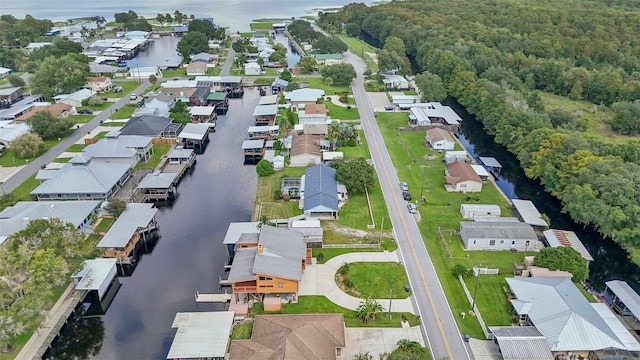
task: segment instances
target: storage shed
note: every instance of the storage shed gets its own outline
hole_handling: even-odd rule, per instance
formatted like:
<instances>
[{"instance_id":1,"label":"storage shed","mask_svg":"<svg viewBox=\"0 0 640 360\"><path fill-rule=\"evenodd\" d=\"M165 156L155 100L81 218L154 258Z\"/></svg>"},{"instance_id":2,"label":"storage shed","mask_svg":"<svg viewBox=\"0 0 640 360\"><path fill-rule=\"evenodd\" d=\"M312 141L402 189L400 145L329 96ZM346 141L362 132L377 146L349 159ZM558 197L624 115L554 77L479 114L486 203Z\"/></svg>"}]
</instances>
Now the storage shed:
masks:
<instances>
[{"instance_id":1,"label":"storage shed","mask_svg":"<svg viewBox=\"0 0 640 360\"><path fill-rule=\"evenodd\" d=\"M468 219L474 219L475 217L486 216L501 216L501 210L499 206L494 204L461 204L460 211L463 218Z\"/></svg>"}]
</instances>

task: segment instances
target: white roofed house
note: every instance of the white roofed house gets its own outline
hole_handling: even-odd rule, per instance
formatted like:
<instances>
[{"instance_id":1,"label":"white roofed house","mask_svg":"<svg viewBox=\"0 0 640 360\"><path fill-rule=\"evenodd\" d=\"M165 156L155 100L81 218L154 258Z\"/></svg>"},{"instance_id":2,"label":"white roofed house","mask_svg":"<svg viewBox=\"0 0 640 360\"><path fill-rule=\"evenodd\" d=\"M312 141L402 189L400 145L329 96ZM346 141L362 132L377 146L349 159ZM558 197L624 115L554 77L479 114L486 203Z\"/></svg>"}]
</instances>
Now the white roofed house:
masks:
<instances>
[{"instance_id":1,"label":"white roofed house","mask_svg":"<svg viewBox=\"0 0 640 360\"><path fill-rule=\"evenodd\" d=\"M214 121L216 117L215 111L215 107L211 106L194 106L189 108L189 112L193 121L201 123L208 123Z\"/></svg>"},{"instance_id":2,"label":"white roofed house","mask_svg":"<svg viewBox=\"0 0 640 360\"><path fill-rule=\"evenodd\" d=\"M190 149L194 149L195 153L200 153L204 152L209 141L209 136L210 128L209 124L195 123L188 123L180 133L178 137L179 141L183 143L185 148Z\"/></svg>"},{"instance_id":3,"label":"white roofed house","mask_svg":"<svg viewBox=\"0 0 640 360\"><path fill-rule=\"evenodd\" d=\"M55 96L54 99L57 103L62 103L67 104L71 106L77 107L81 107L84 100L91 98L94 94L92 90L88 89L80 89L73 93L69 94L64 94Z\"/></svg>"},{"instance_id":4,"label":"white roofed house","mask_svg":"<svg viewBox=\"0 0 640 360\"><path fill-rule=\"evenodd\" d=\"M383 74L383 78L382 81L385 86L389 89L409 89L409 81L404 77L400 75L392 74Z\"/></svg>"},{"instance_id":5,"label":"white roofed house","mask_svg":"<svg viewBox=\"0 0 640 360\"><path fill-rule=\"evenodd\" d=\"M260 105L256 106L253 112L253 116L255 120L255 125L257 126L274 125L276 116L278 112L278 104L272 105Z\"/></svg>"},{"instance_id":6,"label":"white roofed house","mask_svg":"<svg viewBox=\"0 0 640 360\"><path fill-rule=\"evenodd\" d=\"M311 88L304 88L302 89L297 89L289 92L285 92L284 95L285 98L292 107L292 111L297 111L298 107L303 106L309 104L314 104L321 99L325 94L324 90Z\"/></svg>"},{"instance_id":7,"label":"white roofed house","mask_svg":"<svg viewBox=\"0 0 640 360\"><path fill-rule=\"evenodd\" d=\"M132 166L128 163L111 163L98 160L93 161L89 156L79 154L58 170L40 170L36 176L36 180L45 180L30 193L40 201L45 200L106 200L118 190L130 177Z\"/></svg>"},{"instance_id":8,"label":"white roofed house","mask_svg":"<svg viewBox=\"0 0 640 360\"><path fill-rule=\"evenodd\" d=\"M152 137L133 135L122 135L117 131L110 131L104 138L93 144L88 145L84 150L84 155L96 160L114 163L128 163L134 166L141 161L147 162L154 155L152 141Z\"/></svg>"},{"instance_id":9,"label":"white roofed house","mask_svg":"<svg viewBox=\"0 0 640 360\"><path fill-rule=\"evenodd\" d=\"M109 91L114 85L113 81L108 77L87 77L86 80L87 80L86 87L91 90L95 93L99 93Z\"/></svg>"},{"instance_id":10,"label":"white roofed house","mask_svg":"<svg viewBox=\"0 0 640 360\"><path fill-rule=\"evenodd\" d=\"M206 75L208 67L207 68L207 63L203 62L192 62L186 66L186 74L189 76L202 76Z\"/></svg>"},{"instance_id":11,"label":"white roofed house","mask_svg":"<svg viewBox=\"0 0 640 360\"><path fill-rule=\"evenodd\" d=\"M139 81L148 80L152 74L158 78L162 78L163 76L158 66L151 66L149 67L134 67L129 70L129 77L135 80Z\"/></svg>"},{"instance_id":12,"label":"white roofed house","mask_svg":"<svg viewBox=\"0 0 640 360\"><path fill-rule=\"evenodd\" d=\"M0 66L0 79L3 79L9 76L10 75L12 70L9 68L4 67Z\"/></svg>"},{"instance_id":13,"label":"white roofed house","mask_svg":"<svg viewBox=\"0 0 640 360\"><path fill-rule=\"evenodd\" d=\"M157 210L152 203L127 203L127 208L115 221L96 246L104 252L104 257L117 259L119 263L129 263L129 258L142 236L145 241L146 234L158 228L157 227L155 216Z\"/></svg>"},{"instance_id":14,"label":"white roofed house","mask_svg":"<svg viewBox=\"0 0 640 360\"><path fill-rule=\"evenodd\" d=\"M462 119L451 107L442 104L438 102L430 102L426 103L418 103L410 106L410 114L409 116L411 124L419 126L447 126L449 130L457 130Z\"/></svg>"},{"instance_id":15,"label":"white roofed house","mask_svg":"<svg viewBox=\"0 0 640 360\"><path fill-rule=\"evenodd\" d=\"M589 303L585 297L570 279L562 278L505 278L514 297L510 301L520 320L520 324L534 326L544 337L553 355L586 354L590 351L610 348L631 351L640 351L640 343L619 320L605 303Z\"/></svg>"},{"instance_id":16,"label":"white roofed house","mask_svg":"<svg viewBox=\"0 0 640 360\"><path fill-rule=\"evenodd\" d=\"M524 251L527 249L533 249L538 239L537 235L531 226L527 224L518 222L469 222L465 221L460 223L460 234L465 249L470 250L513 250Z\"/></svg>"},{"instance_id":17,"label":"white roofed house","mask_svg":"<svg viewBox=\"0 0 640 360\"><path fill-rule=\"evenodd\" d=\"M244 63L244 71L245 75L260 75L261 71L261 69L260 65L254 62Z\"/></svg>"}]
</instances>

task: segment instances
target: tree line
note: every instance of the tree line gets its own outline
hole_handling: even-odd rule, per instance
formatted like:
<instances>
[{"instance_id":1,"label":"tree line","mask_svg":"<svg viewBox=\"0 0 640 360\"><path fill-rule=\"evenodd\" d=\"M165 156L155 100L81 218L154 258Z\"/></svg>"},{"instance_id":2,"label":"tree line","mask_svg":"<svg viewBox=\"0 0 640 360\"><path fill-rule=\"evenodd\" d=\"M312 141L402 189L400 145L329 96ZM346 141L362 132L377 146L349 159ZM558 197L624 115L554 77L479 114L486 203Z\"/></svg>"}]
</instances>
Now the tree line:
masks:
<instances>
[{"instance_id":1,"label":"tree line","mask_svg":"<svg viewBox=\"0 0 640 360\"><path fill-rule=\"evenodd\" d=\"M602 134L602 128L637 136L640 107L636 101L640 98L640 41L634 36L640 23L640 10L618 3L614 7L599 1L570 1L559 3L546 0L535 2L518 2L511 0L498 0L488 3L466 1L452 2L401 2L371 7L361 4L351 4L336 13L320 13L319 24L329 30L340 31L342 26L380 48L392 36L401 40L415 72L431 75L422 77L423 87L432 82L440 82L448 95L454 97L481 121L488 132L518 158L528 177L539 180L549 192L561 200L563 208L578 223L594 225L599 232L625 246L640 246L640 142L637 138L615 139ZM616 115L610 125L602 122L595 127L578 114L559 109L546 109L540 91L552 93L576 100L588 100L599 106L611 106Z\"/></svg>"}]
</instances>

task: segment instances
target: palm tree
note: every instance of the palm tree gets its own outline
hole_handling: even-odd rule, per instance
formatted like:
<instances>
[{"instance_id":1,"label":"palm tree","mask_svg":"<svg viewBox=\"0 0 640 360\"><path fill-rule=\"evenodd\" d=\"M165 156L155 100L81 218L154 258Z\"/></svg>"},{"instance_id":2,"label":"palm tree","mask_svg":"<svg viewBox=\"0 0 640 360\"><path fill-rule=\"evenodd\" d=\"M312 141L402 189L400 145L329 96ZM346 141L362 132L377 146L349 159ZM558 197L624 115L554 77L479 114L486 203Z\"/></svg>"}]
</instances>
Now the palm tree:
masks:
<instances>
[{"instance_id":1,"label":"palm tree","mask_svg":"<svg viewBox=\"0 0 640 360\"><path fill-rule=\"evenodd\" d=\"M420 344L415 341L413 341L406 339L402 339L397 342L397 346L396 350L400 352L419 352L422 347Z\"/></svg>"},{"instance_id":2,"label":"palm tree","mask_svg":"<svg viewBox=\"0 0 640 360\"><path fill-rule=\"evenodd\" d=\"M328 135L333 141L333 150L335 151L337 147L337 141L341 133L340 125L337 121L332 121L328 128Z\"/></svg>"},{"instance_id":3,"label":"palm tree","mask_svg":"<svg viewBox=\"0 0 640 360\"><path fill-rule=\"evenodd\" d=\"M361 302L360 306L356 309L356 316L360 319L365 323L370 321L375 320L377 313L382 312L383 310L382 305L374 299L369 298Z\"/></svg>"}]
</instances>

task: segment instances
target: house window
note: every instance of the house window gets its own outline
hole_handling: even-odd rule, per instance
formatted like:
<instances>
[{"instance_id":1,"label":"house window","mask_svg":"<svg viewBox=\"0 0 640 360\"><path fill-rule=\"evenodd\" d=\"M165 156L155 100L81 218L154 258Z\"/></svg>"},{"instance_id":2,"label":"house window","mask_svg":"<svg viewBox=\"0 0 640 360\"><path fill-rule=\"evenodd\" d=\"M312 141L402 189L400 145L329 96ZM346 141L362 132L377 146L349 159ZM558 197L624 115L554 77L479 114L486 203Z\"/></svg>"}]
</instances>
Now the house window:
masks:
<instances>
[{"instance_id":1,"label":"house window","mask_svg":"<svg viewBox=\"0 0 640 360\"><path fill-rule=\"evenodd\" d=\"M516 240L512 240L511 245L515 245L516 242L514 241Z\"/></svg>"},{"instance_id":2,"label":"house window","mask_svg":"<svg viewBox=\"0 0 640 360\"><path fill-rule=\"evenodd\" d=\"M530 245L530 241L526 241L525 244L525 246L529 246Z\"/></svg>"},{"instance_id":3,"label":"house window","mask_svg":"<svg viewBox=\"0 0 640 360\"><path fill-rule=\"evenodd\" d=\"M477 240L473 240L473 244L476 244L477 242Z\"/></svg>"},{"instance_id":4,"label":"house window","mask_svg":"<svg viewBox=\"0 0 640 360\"><path fill-rule=\"evenodd\" d=\"M283 282L278 282L278 286L279 288L283 288Z\"/></svg>"},{"instance_id":5,"label":"house window","mask_svg":"<svg viewBox=\"0 0 640 360\"><path fill-rule=\"evenodd\" d=\"M495 246L496 242L496 240L490 240L489 243L490 246Z\"/></svg>"},{"instance_id":6,"label":"house window","mask_svg":"<svg viewBox=\"0 0 640 360\"><path fill-rule=\"evenodd\" d=\"M500 240L500 244L504 244L504 240Z\"/></svg>"},{"instance_id":7,"label":"house window","mask_svg":"<svg viewBox=\"0 0 640 360\"><path fill-rule=\"evenodd\" d=\"M266 277L262 276L259 276L259 280L266 280Z\"/></svg>"},{"instance_id":8,"label":"house window","mask_svg":"<svg viewBox=\"0 0 640 360\"><path fill-rule=\"evenodd\" d=\"M336 357L340 357L341 355L341 350L343 349L339 348L336 348Z\"/></svg>"}]
</instances>

